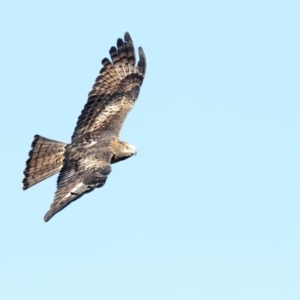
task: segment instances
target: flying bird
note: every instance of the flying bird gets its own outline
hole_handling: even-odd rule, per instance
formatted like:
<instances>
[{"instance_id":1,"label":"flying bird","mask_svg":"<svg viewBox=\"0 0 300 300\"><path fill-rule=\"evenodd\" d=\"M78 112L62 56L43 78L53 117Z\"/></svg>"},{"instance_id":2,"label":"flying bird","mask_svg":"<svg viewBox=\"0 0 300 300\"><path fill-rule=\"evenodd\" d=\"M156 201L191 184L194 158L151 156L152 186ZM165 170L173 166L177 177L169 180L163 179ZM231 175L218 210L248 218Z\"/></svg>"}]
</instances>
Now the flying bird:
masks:
<instances>
[{"instance_id":1,"label":"flying bird","mask_svg":"<svg viewBox=\"0 0 300 300\"><path fill-rule=\"evenodd\" d=\"M49 221L54 215L85 194L104 185L111 170L111 164L127 159L136 153L136 148L132 145L119 139L119 134L125 119L137 99L146 71L146 60L145 55L141 47L138 48L139 60L136 65L135 49L130 34L126 32L123 39L117 39L117 47L111 47L109 51L111 59L105 58L101 61L103 66L88 97L87 102L78 119L73 135L69 144L49 139L35 134L24 172L23 189L25 190L45 179L59 172L57 187L52 205L44 217L45 222Z\"/></svg>"}]
</instances>

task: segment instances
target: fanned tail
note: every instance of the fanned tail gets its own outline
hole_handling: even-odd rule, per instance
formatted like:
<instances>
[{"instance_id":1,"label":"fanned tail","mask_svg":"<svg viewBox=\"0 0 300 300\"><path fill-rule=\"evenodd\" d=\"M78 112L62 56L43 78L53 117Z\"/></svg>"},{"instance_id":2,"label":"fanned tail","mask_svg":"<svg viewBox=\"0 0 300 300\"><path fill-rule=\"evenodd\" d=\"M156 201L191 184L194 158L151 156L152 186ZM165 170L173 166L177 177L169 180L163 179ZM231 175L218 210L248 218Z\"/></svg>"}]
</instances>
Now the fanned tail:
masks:
<instances>
[{"instance_id":1,"label":"fanned tail","mask_svg":"<svg viewBox=\"0 0 300 300\"><path fill-rule=\"evenodd\" d=\"M24 171L23 190L25 190L45 179L59 172L63 164L63 160L64 156L66 143L64 143L48 139L38 135L35 135L31 147L33 148L29 153L29 158L26 162L26 167Z\"/></svg>"}]
</instances>

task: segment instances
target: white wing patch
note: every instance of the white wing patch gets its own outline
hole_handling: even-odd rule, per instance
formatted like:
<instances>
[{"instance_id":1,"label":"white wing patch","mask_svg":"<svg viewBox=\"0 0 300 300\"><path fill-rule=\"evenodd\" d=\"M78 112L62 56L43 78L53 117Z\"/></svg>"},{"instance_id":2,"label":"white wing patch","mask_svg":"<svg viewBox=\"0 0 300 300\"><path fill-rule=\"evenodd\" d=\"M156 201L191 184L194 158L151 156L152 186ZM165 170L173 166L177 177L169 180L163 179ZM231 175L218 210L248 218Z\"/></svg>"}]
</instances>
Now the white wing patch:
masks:
<instances>
[{"instance_id":1,"label":"white wing patch","mask_svg":"<svg viewBox=\"0 0 300 300\"><path fill-rule=\"evenodd\" d=\"M68 193L61 199L62 201L74 195L75 194L80 194L80 193L83 187L85 190L86 186L86 184L85 186L82 182L80 183L79 183Z\"/></svg>"}]
</instances>

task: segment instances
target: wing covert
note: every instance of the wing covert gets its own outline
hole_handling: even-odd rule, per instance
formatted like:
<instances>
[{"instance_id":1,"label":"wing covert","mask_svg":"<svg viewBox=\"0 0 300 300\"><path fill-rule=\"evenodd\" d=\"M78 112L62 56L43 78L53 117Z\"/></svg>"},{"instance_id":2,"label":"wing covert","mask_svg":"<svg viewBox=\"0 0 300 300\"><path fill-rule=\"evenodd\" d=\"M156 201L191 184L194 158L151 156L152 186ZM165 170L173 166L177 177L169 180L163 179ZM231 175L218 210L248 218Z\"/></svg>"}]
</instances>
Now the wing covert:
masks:
<instances>
[{"instance_id":1,"label":"wing covert","mask_svg":"<svg viewBox=\"0 0 300 300\"><path fill-rule=\"evenodd\" d=\"M139 61L136 66L135 52L132 40L128 32L125 32L124 40L120 39L117 40L117 47L111 47L109 52L112 59L104 58L102 62L103 67L100 71L100 75L96 79L92 89L88 96L88 100L78 119L77 125L72 137L72 142L85 133L100 130L112 130L118 134L127 115L136 101L139 93L139 89L142 84L146 70L146 61L144 53L141 47L139 47Z\"/></svg>"},{"instance_id":2,"label":"wing covert","mask_svg":"<svg viewBox=\"0 0 300 300\"><path fill-rule=\"evenodd\" d=\"M57 188L53 202L49 210L44 217L45 222L47 222L57 213L74 201L83 196L83 195L92 191L96 188L101 187L105 184L107 178L111 171L111 165L110 165L112 154L105 150L101 152L100 150L95 153L94 151L85 147L81 145L77 148L72 145L67 145L66 156L64 160L64 164L57 181Z\"/></svg>"}]
</instances>

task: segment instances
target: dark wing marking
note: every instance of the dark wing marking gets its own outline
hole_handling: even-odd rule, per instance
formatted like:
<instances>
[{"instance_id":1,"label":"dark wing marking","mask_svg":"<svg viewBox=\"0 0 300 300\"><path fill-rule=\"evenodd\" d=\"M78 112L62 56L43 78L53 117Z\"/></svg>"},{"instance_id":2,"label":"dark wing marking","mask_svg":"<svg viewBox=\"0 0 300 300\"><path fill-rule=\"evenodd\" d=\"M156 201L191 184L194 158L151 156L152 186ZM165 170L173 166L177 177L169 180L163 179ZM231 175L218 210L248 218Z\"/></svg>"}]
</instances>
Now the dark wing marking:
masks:
<instances>
[{"instance_id":1,"label":"dark wing marking","mask_svg":"<svg viewBox=\"0 0 300 300\"><path fill-rule=\"evenodd\" d=\"M139 49L139 61L136 67L135 51L133 43L129 33L125 33L124 40L120 39L117 40L117 48L112 46L110 50L111 62L107 57L102 60L103 67L100 71L100 75L96 79L94 86L88 96L88 100L78 119L77 125L72 137L72 142L79 137L88 132L103 130L111 130L118 135L126 116L134 104L139 94L139 89L142 84L145 75L146 67L146 61L144 53L141 47Z\"/></svg>"},{"instance_id":2,"label":"dark wing marking","mask_svg":"<svg viewBox=\"0 0 300 300\"><path fill-rule=\"evenodd\" d=\"M109 152L101 151L101 148L96 152L83 144L77 145L69 144L66 149L66 153L63 167L59 175L57 182L57 188L53 202L50 209L46 214L44 219L47 223L53 216L67 206L72 202L78 199L85 194L91 192L96 188L104 185L111 170L110 162L112 156Z\"/></svg>"}]
</instances>

